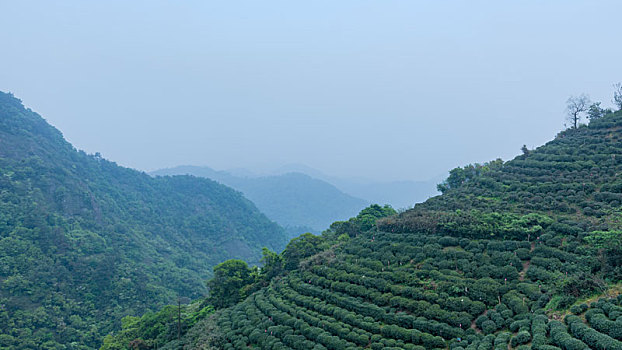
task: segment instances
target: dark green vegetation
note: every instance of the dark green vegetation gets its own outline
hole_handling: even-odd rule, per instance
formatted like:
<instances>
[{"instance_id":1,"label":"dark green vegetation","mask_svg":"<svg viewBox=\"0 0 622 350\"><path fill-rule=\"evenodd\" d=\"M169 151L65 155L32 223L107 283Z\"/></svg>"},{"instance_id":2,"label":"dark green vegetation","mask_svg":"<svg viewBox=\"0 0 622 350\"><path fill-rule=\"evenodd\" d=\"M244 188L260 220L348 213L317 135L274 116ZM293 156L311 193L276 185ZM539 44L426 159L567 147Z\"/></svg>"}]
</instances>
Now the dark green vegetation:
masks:
<instances>
[{"instance_id":1,"label":"dark green vegetation","mask_svg":"<svg viewBox=\"0 0 622 350\"><path fill-rule=\"evenodd\" d=\"M620 298L607 298L608 293L619 293L622 271L622 111L591 120L591 124L562 132L554 140L535 150L524 150L522 155L509 162L498 161L455 169L441 186L443 194L400 214L381 219L366 233L367 225L338 223L304 250L317 253L299 260L298 264L272 279L269 285L232 307L220 310L190 331L183 341L187 348L256 349L473 349L622 349L618 330L621 324ZM599 301L582 306L586 298Z\"/></svg>"},{"instance_id":2,"label":"dark green vegetation","mask_svg":"<svg viewBox=\"0 0 622 350\"><path fill-rule=\"evenodd\" d=\"M218 308L230 307L238 303L253 293L269 285L270 281L302 266L309 266L334 259L334 248L339 244L349 240L349 234L357 235L374 226L377 219L397 213L390 206L372 205L362 211L355 217L343 222L336 222L321 237L309 233L303 234L290 242L282 253L278 254L267 249L263 248L262 267L249 267L245 262L233 259L214 266L214 276L208 283L211 295L203 302L197 302L196 305L212 305ZM163 315L171 314L168 307L155 315L148 315L141 318L130 318L130 326L126 327L126 321L122 331L106 338L102 350L128 349L139 343L146 348L154 348L155 344L162 345L164 339L172 340L163 349L178 349L182 344L197 343L222 343L222 335L212 319L203 318L206 313L202 311L201 318L190 316L184 319L195 321L200 319L200 323L192 328L178 327L184 336L180 345L176 338L171 337L170 327L164 327L161 322L154 322L154 319L167 318Z\"/></svg>"},{"instance_id":3,"label":"dark green vegetation","mask_svg":"<svg viewBox=\"0 0 622 350\"><path fill-rule=\"evenodd\" d=\"M110 350L132 348L137 349L162 348L163 345L168 344L169 348L175 349L177 341L180 335L185 333L198 322L204 319L213 312L213 308L200 302L197 302L189 305L179 304L174 306L170 305L157 312L148 312L141 317L126 316L122 320L122 329L114 335L109 335L104 338L102 349Z\"/></svg>"},{"instance_id":4,"label":"dark green vegetation","mask_svg":"<svg viewBox=\"0 0 622 350\"><path fill-rule=\"evenodd\" d=\"M243 192L245 196L255 203L260 210L270 218L286 228L292 238L304 232L320 232L330 225L334 221L354 215L367 205L366 201L351 196L342 192L332 185L324 181L312 178L304 174L298 173L290 173L276 176L254 177L238 177L222 171L215 171L207 167L181 166L175 168L156 171L151 174L156 175L167 175L186 174L209 178Z\"/></svg>"},{"instance_id":5,"label":"dark green vegetation","mask_svg":"<svg viewBox=\"0 0 622 350\"><path fill-rule=\"evenodd\" d=\"M343 222L336 222L321 236L306 233L290 241L282 253L278 254L266 248L263 248L262 267L250 267L243 261L234 259L228 260L214 267L214 277L206 284L210 290L207 302L219 309L237 304L253 292L267 286L273 278L278 277L301 266L310 266L334 258L334 249L338 244L348 241L351 236L355 236L374 227L378 219L397 213L390 206L373 205L361 211L356 217Z\"/></svg>"},{"instance_id":6,"label":"dark green vegetation","mask_svg":"<svg viewBox=\"0 0 622 350\"><path fill-rule=\"evenodd\" d=\"M104 335L120 326L116 322L126 315L138 315L173 302L180 296L196 299L206 294L205 280L210 276L213 266L231 257L259 263L263 245L279 252L287 243L284 231L268 219L238 192L209 180L185 176L154 178L137 171L121 167L96 155L88 155L73 148L60 133L10 94L0 93L0 349L82 349L98 347Z\"/></svg>"}]
</instances>

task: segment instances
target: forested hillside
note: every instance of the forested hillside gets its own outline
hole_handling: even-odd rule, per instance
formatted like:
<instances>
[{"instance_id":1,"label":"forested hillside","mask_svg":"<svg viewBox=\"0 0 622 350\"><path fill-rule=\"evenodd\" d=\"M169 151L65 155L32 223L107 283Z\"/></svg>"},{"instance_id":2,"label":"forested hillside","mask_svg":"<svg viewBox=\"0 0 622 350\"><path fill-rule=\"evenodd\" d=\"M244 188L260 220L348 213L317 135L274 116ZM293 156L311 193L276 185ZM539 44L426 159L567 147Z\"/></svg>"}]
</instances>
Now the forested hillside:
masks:
<instances>
[{"instance_id":1,"label":"forested hillside","mask_svg":"<svg viewBox=\"0 0 622 350\"><path fill-rule=\"evenodd\" d=\"M87 155L64 140L61 133L11 95L0 92L0 349L86 349L98 347L104 335L118 327L122 316L137 315L173 302L179 297L199 298L206 293L205 280L211 276L213 266L230 257L258 263L264 245L279 252L287 242L283 229L269 220L238 192L210 180L184 176L153 178L143 173L116 165L98 155Z\"/></svg>"},{"instance_id":2,"label":"forested hillside","mask_svg":"<svg viewBox=\"0 0 622 350\"><path fill-rule=\"evenodd\" d=\"M292 262L286 254L281 255L285 272L274 278L269 285L232 307L223 309L188 332L183 342L187 348L256 349L450 349L458 350L513 349L622 349L622 284L622 111L591 119L590 125L562 131L554 140L535 150L524 149L522 155L506 163L500 160L453 169L448 179L438 187L443 194L400 214L378 220L376 227L370 230L357 219L334 224L323 236L307 241L308 255L303 254L292 271L286 268ZM313 247L324 246L317 255Z\"/></svg>"},{"instance_id":3,"label":"forested hillside","mask_svg":"<svg viewBox=\"0 0 622 350\"><path fill-rule=\"evenodd\" d=\"M243 192L245 196L255 203L262 212L292 233L291 238L305 232L313 232L318 233L327 228L332 222L353 216L365 207L368 203L361 199L353 197L340 191L334 186L324 181L316 179L301 173L290 173L279 175L255 177L245 177L235 176L227 172L214 170L207 167L187 166L180 166L173 168L160 170L152 172L152 175L170 175L187 174L209 178Z\"/></svg>"}]
</instances>

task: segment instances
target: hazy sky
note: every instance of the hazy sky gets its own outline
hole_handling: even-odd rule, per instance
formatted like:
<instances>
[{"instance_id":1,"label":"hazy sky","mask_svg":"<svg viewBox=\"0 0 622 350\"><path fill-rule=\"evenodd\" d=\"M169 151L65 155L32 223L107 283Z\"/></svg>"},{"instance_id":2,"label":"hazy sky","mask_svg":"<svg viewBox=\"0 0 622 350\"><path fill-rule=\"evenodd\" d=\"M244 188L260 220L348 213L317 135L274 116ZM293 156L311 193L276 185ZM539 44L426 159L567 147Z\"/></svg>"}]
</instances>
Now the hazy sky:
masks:
<instances>
[{"instance_id":1,"label":"hazy sky","mask_svg":"<svg viewBox=\"0 0 622 350\"><path fill-rule=\"evenodd\" d=\"M63 132L76 147L133 168L148 170L184 164L207 165L220 169L235 167L264 168L299 162L333 175L391 179L428 179L459 165L516 156L524 143L531 148L550 140L563 128L565 99L584 92L610 106L613 83L622 81L622 1L420 1L364 0L289 1L0 1L0 91L10 91Z\"/></svg>"}]
</instances>

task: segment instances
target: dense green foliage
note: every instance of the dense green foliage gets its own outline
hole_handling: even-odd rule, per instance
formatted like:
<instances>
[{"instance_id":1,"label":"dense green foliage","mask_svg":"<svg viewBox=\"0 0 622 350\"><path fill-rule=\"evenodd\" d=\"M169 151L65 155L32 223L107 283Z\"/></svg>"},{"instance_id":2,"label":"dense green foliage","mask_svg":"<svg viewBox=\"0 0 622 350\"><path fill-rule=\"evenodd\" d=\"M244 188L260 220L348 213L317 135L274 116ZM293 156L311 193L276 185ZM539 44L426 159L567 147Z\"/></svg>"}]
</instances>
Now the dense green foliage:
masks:
<instances>
[{"instance_id":1,"label":"dense green foliage","mask_svg":"<svg viewBox=\"0 0 622 350\"><path fill-rule=\"evenodd\" d=\"M291 240L280 255L263 247L261 261L263 266L250 268L245 262L236 259L228 260L214 267L214 276L207 284L209 291L208 302L218 308L234 305L253 292L268 285L273 278L282 276L288 272L301 268L308 268L318 262L323 263L334 256L334 248L345 241L350 237L369 230L375 226L377 220L396 213L388 204L383 207L375 204L364 209L356 216L345 222L336 222L321 236L306 233Z\"/></svg>"},{"instance_id":2,"label":"dense green foliage","mask_svg":"<svg viewBox=\"0 0 622 350\"><path fill-rule=\"evenodd\" d=\"M279 252L286 244L285 232L258 211L252 203L233 190L212 181L185 176L153 178L141 172L121 167L96 155L88 155L73 148L60 133L10 94L0 93L0 349L85 349L99 346L104 335L120 326L119 321L124 315L139 315L172 302L179 296L199 298L208 292L204 282L211 274L212 267L230 257L258 263L263 245Z\"/></svg>"},{"instance_id":3,"label":"dense green foliage","mask_svg":"<svg viewBox=\"0 0 622 350\"><path fill-rule=\"evenodd\" d=\"M234 259L228 260L214 267L214 276L207 284L210 293L209 302L219 308L234 305L247 296L243 288L253 283L252 271L244 261Z\"/></svg>"},{"instance_id":4,"label":"dense green foliage","mask_svg":"<svg viewBox=\"0 0 622 350\"><path fill-rule=\"evenodd\" d=\"M446 236L408 235L376 232L372 237L354 238L340 250L335 260L326 264L315 264L304 270L296 270L232 309L225 309L218 321L221 329L235 349L254 343L261 348L291 348L313 349L318 343L329 349L372 347L424 348L444 348L458 342L463 346L480 346L486 334L502 335L505 329L514 333L495 341L514 347L527 343L538 334L531 330L535 315L542 315L545 327L548 322L546 308L567 308L576 300L576 296L589 291L599 291L599 281L587 280L590 270L600 262L594 257L587 257L559 247L554 240L531 243L525 241L471 240ZM262 321L261 326L246 318L250 313ZM259 338L251 336L258 329L268 330ZM545 330L543 335L545 346L550 342ZM562 293L568 293L568 298L559 300ZM272 330L271 337L265 335Z\"/></svg>"},{"instance_id":5,"label":"dense green foliage","mask_svg":"<svg viewBox=\"0 0 622 350\"><path fill-rule=\"evenodd\" d=\"M212 179L240 191L271 219L283 226L292 234L292 238L304 232L320 232L330 225L333 221L353 216L368 204L363 200L344 193L329 183L301 173L290 173L281 175L257 177L245 177L235 176L227 172L213 170L207 167L181 166L175 168L158 170L151 174L156 175L188 174Z\"/></svg>"},{"instance_id":6,"label":"dense green foliage","mask_svg":"<svg viewBox=\"0 0 622 350\"><path fill-rule=\"evenodd\" d=\"M324 263L334 257L334 248L348 240L349 236L338 230L328 230L321 236L306 233L290 241L284 251L279 254L266 248L262 250L261 268L256 266L250 267L243 261L235 259L228 260L214 267L214 276L207 283L210 295L205 299L205 303L220 309L234 305L253 293L268 285L274 279L283 277L291 271L301 268L308 269L318 263ZM123 328L121 332L106 337L102 350L119 349L126 349L134 347L149 349L165 344L162 339L171 339L171 326L163 326L170 317L173 308L169 306L156 314L148 314L140 318L128 316L122 320ZM200 329L192 332L187 322L181 327L179 333L184 335L182 343L172 341L166 344L166 348L176 349L181 345L193 344L198 341L221 344L223 337L211 321L207 320L196 327ZM377 219L396 213L390 206L372 205L362 211L355 217L346 222L359 229L363 228L367 230L375 225ZM219 335L206 338L204 328L209 328L212 335ZM197 317L188 317L184 319L196 322ZM341 222L336 226L340 227L345 222ZM203 306L202 302L196 304ZM201 314L205 314L204 308Z\"/></svg>"},{"instance_id":7,"label":"dense green foliage","mask_svg":"<svg viewBox=\"0 0 622 350\"><path fill-rule=\"evenodd\" d=\"M105 336L101 350L120 350L130 348L139 349L160 348L167 343L173 346L180 335L185 333L193 326L213 313L213 308L202 303L198 302L190 305L186 305L180 304L167 306L157 312L148 312L141 317L126 316L122 320L122 329L117 334Z\"/></svg>"},{"instance_id":8,"label":"dense green foliage","mask_svg":"<svg viewBox=\"0 0 622 350\"><path fill-rule=\"evenodd\" d=\"M622 111L593 119L590 125L563 132L554 140L511 161L469 166L453 171L442 187L444 194L403 213L379 220L374 228L360 218L334 224L326 234L341 237L343 243L321 247L326 242L318 237L317 254L300 260L298 267L233 307L221 310L203 326L216 331L217 339L189 337L184 341L188 348L211 346L221 349L419 349L529 349L542 350L565 349L616 349L620 347L619 332L622 297L600 300L592 305L582 304L581 299L608 292L622 277L622 253L618 246L622 203ZM302 245L311 252L314 243Z\"/></svg>"},{"instance_id":9,"label":"dense green foliage","mask_svg":"<svg viewBox=\"0 0 622 350\"><path fill-rule=\"evenodd\" d=\"M445 193L451 189L455 189L460 187L466 183L477 178L491 170L498 169L503 165L503 161L500 159L482 164L471 164L461 168L460 167L452 169L449 173L449 177L442 183L437 186L437 188L441 193ZM528 150L523 150L524 154L528 152Z\"/></svg>"},{"instance_id":10,"label":"dense green foliage","mask_svg":"<svg viewBox=\"0 0 622 350\"><path fill-rule=\"evenodd\" d=\"M397 214L397 213L389 204L382 207L376 204L374 204L362 210L357 216L345 221L337 221L332 224L329 229L329 232L339 236L345 234L350 237L354 237L361 233L367 232L368 231L375 227L377 220Z\"/></svg>"}]
</instances>

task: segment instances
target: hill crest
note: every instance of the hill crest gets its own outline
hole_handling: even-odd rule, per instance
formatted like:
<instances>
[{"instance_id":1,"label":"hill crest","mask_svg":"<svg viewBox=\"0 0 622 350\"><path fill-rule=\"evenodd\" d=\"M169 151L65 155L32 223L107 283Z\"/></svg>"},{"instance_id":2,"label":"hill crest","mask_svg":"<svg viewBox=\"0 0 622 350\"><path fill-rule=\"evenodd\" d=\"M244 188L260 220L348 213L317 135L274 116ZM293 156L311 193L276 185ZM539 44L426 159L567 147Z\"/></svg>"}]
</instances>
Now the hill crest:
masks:
<instances>
[{"instance_id":1,"label":"hill crest","mask_svg":"<svg viewBox=\"0 0 622 350\"><path fill-rule=\"evenodd\" d=\"M307 237L309 245L329 247L316 254L312 250L298 266L234 307L224 309L189 332L182 342L190 347L212 345L225 349L242 349L249 346L270 349L526 349L544 350L565 349L622 349L622 335L614 329L622 308L619 282L622 277L622 139L622 110L575 129L563 132L547 144L505 163L500 161L454 169L444 188L445 193L398 215L379 220L376 230L359 230L370 225L366 218L354 218L345 223L337 223L320 238ZM210 339L200 336L201 328L211 331ZM305 247L304 242L297 242L296 246Z\"/></svg>"},{"instance_id":2,"label":"hill crest","mask_svg":"<svg viewBox=\"0 0 622 350\"><path fill-rule=\"evenodd\" d=\"M98 156L78 151L65 140L60 132L10 94L0 93L0 286L0 329L2 345L20 349L45 343L52 347L75 343L96 347L103 336L116 327L122 316L142 313L169 303L178 296L197 298L207 293L204 282L212 273L211 268L218 263L234 257L258 264L263 246L279 251L286 245L286 236L284 230L261 214L255 206L238 192L210 180L184 176L157 179L135 170L121 167Z\"/></svg>"},{"instance_id":3,"label":"hill crest","mask_svg":"<svg viewBox=\"0 0 622 350\"><path fill-rule=\"evenodd\" d=\"M331 184L302 173L295 172L271 176L243 177L234 175L225 171L217 171L208 167L188 166L180 166L174 168L157 170L150 174L158 176L163 175L189 174L196 176L209 178L240 191L248 198L256 204L258 208L270 218L291 231L291 239L305 232L311 232L318 233L328 228L332 222L355 215L369 203L344 193Z\"/></svg>"}]
</instances>

